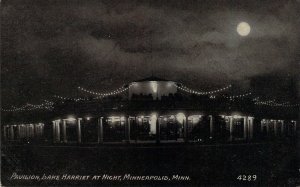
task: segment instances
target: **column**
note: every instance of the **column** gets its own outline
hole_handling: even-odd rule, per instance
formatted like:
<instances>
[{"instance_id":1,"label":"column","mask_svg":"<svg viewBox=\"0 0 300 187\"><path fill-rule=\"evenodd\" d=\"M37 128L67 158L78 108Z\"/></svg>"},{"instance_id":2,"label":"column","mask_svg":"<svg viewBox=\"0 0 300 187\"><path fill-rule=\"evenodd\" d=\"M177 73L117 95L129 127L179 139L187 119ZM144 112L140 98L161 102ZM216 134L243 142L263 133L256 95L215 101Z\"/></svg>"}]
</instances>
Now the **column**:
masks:
<instances>
[{"instance_id":1,"label":"column","mask_svg":"<svg viewBox=\"0 0 300 187\"><path fill-rule=\"evenodd\" d=\"M98 132L98 134L97 132L98 136L98 143L103 143L103 117L99 117L101 118L98 118L98 130L97 128Z\"/></svg>"},{"instance_id":2,"label":"column","mask_svg":"<svg viewBox=\"0 0 300 187\"><path fill-rule=\"evenodd\" d=\"M285 135L284 134L284 122L285 121L281 120L281 136Z\"/></svg>"},{"instance_id":3,"label":"column","mask_svg":"<svg viewBox=\"0 0 300 187\"><path fill-rule=\"evenodd\" d=\"M36 125L32 124L30 126L30 137L33 138L35 134L34 133L35 127L34 126Z\"/></svg>"},{"instance_id":4,"label":"column","mask_svg":"<svg viewBox=\"0 0 300 187\"><path fill-rule=\"evenodd\" d=\"M31 124L29 124L27 125L28 133L28 138L32 137L31 136Z\"/></svg>"},{"instance_id":5,"label":"column","mask_svg":"<svg viewBox=\"0 0 300 187\"><path fill-rule=\"evenodd\" d=\"M129 143L130 141L130 124L131 126L130 121L130 116L129 116L125 118L125 123L126 137L125 137L127 142Z\"/></svg>"},{"instance_id":6,"label":"column","mask_svg":"<svg viewBox=\"0 0 300 187\"><path fill-rule=\"evenodd\" d=\"M248 118L249 133L249 139L252 139L253 137L253 116L252 118Z\"/></svg>"},{"instance_id":7,"label":"column","mask_svg":"<svg viewBox=\"0 0 300 187\"><path fill-rule=\"evenodd\" d=\"M43 124L39 123L38 130L38 134L41 138L42 136L42 125Z\"/></svg>"},{"instance_id":8,"label":"column","mask_svg":"<svg viewBox=\"0 0 300 187\"><path fill-rule=\"evenodd\" d=\"M187 142L188 142L188 117L184 116L183 122L181 123L183 123L184 131L184 141Z\"/></svg>"},{"instance_id":9,"label":"column","mask_svg":"<svg viewBox=\"0 0 300 187\"><path fill-rule=\"evenodd\" d=\"M27 131L27 124L24 124L24 137L26 140L28 135L26 134L28 134Z\"/></svg>"},{"instance_id":10,"label":"column","mask_svg":"<svg viewBox=\"0 0 300 187\"><path fill-rule=\"evenodd\" d=\"M229 125L230 137L230 141L232 141L233 137L232 135L233 131L233 118L231 115L229 118L230 127Z\"/></svg>"},{"instance_id":11,"label":"column","mask_svg":"<svg viewBox=\"0 0 300 187\"><path fill-rule=\"evenodd\" d=\"M77 121L77 139L78 143L81 143L81 125L80 120L81 122L82 118L78 118Z\"/></svg>"},{"instance_id":12,"label":"column","mask_svg":"<svg viewBox=\"0 0 300 187\"><path fill-rule=\"evenodd\" d=\"M53 139L53 143L57 142L56 141L56 121L52 121L53 125L52 123L52 129Z\"/></svg>"},{"instance_id":13,"label":"column","mask_svg":"<svg viewBox=\"0 0 300 187\"><path fill-rule=\"evenodd\" d=\"M21 139L21 126L19 125L17 125L18 139Z\"/></svg>"},{"instance_id":14,"label":"column","mask_svg":"<svg viewBox=\"0 0 300 187\"><path fill-rule=\"evenodd\" d=\"M31 135L31 128L30 124L27 124L27 138L29 139Z\"/></svg>"},{"instance_id":15,"label":"column","mask_svg":"<svg viewBox=\"0 0 300 187\"><path fill-rule=\"evenodd\" d=\"M38 124L33 124L33 137L38 137Z\"/></svg>"},{"instance_id":16,"label":"column","mask_svg":"<svg viewBox=\"0 0 300 187\"><path fill-rule=\"evenodd\" d=\"M277 127L278 123L277 120L274 120L274 133L276 137L277 135Z\"/></svg>"},{"instance_id":17,"label":"column","mask_svg":"<svg viewBox=\"0 0 300 187\"><path fill-rule=\"evenodd\" d=\"M24 123L22 126L22 138L24 139L26 136L26 131Z\"/></svg>"},{"instance_id":18,"label":"column","mask_svg":"<svg viewBox=\"0 0 300 187\"><path fill-rule=\"evenodd\" d=\"M31 124L25 124L26 130L26 137L28 140L30 136L30 132L29 125Z\"/></svg>"},{"instance_id":19,"label":"column","mask_svg":"<svg viewBox=\"0 0 300 187\"><path fill-rule=\"evenodd\" d=\"M41 135L43 138L44 134L44 124L42 122L41 127Z\"/></svg>"},{"instance_id":20,"label":"column","mask_svg":"<svg viewBox=\"0 0 300 187\"><path fill-rule=\"evenodd\" d=\"M63 133L62 131L63 135L63 143L67 143L66 129L66 121L67 120L63 119L62 129Z\"/></svg>"},{"instance_id":21,"label":"column","mask_svg":"<svg viewBox=\"0 0 300 187\"><path fill-rule=\"evenodd\" d=\"M56 127L55 126L56 132L56 141L59 142L60 142L60 138L61 140L60 135L60 120L56 120L58 121L55 121Z\"/></svg>"},{"instance_id":22,"label":"column","mask_svg":"<svg viewBox=\"0 0 300 187\"><path fill-rule=\"evenodd\" d=\"M13 139L14 141L14 132L13 125L11 125L10 127L10 131L11 137L10 135L12 141Z\"/></svg>"},{"instance_id":23,"label":"column","mask_svg":"<svg viewBox=\"0 0 300 187\"><path fill-rule=\"evenodd\" d=\"M24 124L20 125L20 139L22 139L24 135L22 134L24 134L23 125Z\"/></svg>"},{"instance_id":24,"label":"column","mask_svg":"<svg viewBox=\"0 0 300 187\"><path fill-rule=\"evenodd\" d=\"M243 130L244 130L243 134L243 138L246 139L247 139L247 130L248 124L247 117L248 116L244 117L244 125L243 123L244 127Z\"/></svg>"},{"instance_id":25,"label":"column","mask_svg":"<svg viewBox=\"0 0 300 187\"><path fill-rule=\"evenodd\" d=\"M28 131L27 124L24 124L24 138L27 139L28 137Z\"/></svg>"},{"instance_id":26,"label":"column","mask_svg":"<svg viewBox=\"0 0 300 187\"><path fill-rule=\"evenodd\" d=\"M267 135L269 135L269 130L270 120L268 120L267 119L266 124Z\"/></svg>"},{"instance_id":27,"label":"column","mask_svg":"<svg viewBox=\"0 0 300 187\"><path fill-rule=\"evenodd\" d=\"M3 128L3 133L4 141L8 140L7 139L7 127L5 125Z\"/></svg>"},{"instance_id":28,"label":"column","mask_svg":"<svg viewBox=\"0 0 300 187\"><path fill-rule=\"evenodd\" d=\"M37 134L36 133L37 137L41 137L41 123L38 123L37 126L37 130L36 132Z\"/></svg>"},{"instance_id":29,"label":"column","mask_svg":"<svg viewBox=\"0 0 300 187\"><path fill-rule=\"evenodd\" d=\"M263 130L264 125L263 120L261 120L261 132L262 134Z\"/></svg>"},{"instance_id":30,"label":"column","mask_svg":"<svg viewBox=\"0 0 300 187\"><path fill-rule=\"evenodd\" d=\"M159 121L160 118L158 114L156 122L156 142L157 144L160 143L160 119Z\"/></svg>"},{"instance_id":31,"label":"column","mask_svg":"<svg viewBox=\"0 0 300 187\"><path fill-rule=\"evenodd\" d=\"M210 138L214 137L213 136L214 127L213 124L213 116L211 115L209 115L209 118L210 122L209 120L210 128Z\"/></svg>"},{"instance_id":32,"label":"column","mask_svg":"<svg viewBox=\"0 0 300 187\"><path fill-rule=\"evenodd\" d=\"M18 126L19 139L23 138L22 137L22 125L18 125Z\"/></svg>"}]
</instances>

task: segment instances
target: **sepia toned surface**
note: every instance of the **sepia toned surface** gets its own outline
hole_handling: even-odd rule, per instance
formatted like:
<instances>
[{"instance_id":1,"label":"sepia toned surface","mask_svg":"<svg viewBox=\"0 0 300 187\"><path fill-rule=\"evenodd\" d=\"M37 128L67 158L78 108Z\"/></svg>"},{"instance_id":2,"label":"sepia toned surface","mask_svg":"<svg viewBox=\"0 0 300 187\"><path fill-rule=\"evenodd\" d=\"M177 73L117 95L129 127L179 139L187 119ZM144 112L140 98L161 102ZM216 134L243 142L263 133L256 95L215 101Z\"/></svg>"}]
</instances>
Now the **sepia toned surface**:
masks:
<instances>
[{"instance_id":1,"label":"sepia toned surface","mask_svg":"<svg viewBox=\"0 0 300 187\"><path fill-rule=\"evenodd\" d=\"M294 185L299 183L298 137L299 127L299 52L300 2L296 0L284 1L216 1L178 1L44 1L1 1L1 179L1 184L5 186L26 185L149 185L230 185Z\"/></svg>"}]
</instances>

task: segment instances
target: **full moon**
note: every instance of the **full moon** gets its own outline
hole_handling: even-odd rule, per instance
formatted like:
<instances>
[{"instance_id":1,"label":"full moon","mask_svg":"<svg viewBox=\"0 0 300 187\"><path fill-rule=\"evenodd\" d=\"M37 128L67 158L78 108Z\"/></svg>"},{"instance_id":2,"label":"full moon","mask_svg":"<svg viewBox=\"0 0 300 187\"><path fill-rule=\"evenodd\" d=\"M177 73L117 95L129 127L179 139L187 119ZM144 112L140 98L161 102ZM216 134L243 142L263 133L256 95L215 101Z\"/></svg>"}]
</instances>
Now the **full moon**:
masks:
<instances>
[{"instance_id":1,"label":"full moon","mask_svg":"<svg viewBox=\"0 0 300 187\"><path fill-rule=\"evenodd\" d=\"M251 29L250 25L246 22L240 22L237 27L237 31L239 35L244 36L246 36L250 33Z\"/></svg>"}]
</instances>

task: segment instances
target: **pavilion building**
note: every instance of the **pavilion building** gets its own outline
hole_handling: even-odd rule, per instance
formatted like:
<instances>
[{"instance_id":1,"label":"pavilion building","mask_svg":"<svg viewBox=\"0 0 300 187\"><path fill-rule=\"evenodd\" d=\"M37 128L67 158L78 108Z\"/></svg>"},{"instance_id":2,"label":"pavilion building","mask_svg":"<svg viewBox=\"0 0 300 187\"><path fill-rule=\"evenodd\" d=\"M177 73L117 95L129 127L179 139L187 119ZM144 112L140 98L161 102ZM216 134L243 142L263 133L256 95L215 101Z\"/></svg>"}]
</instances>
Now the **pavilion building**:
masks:
<instances>
[{"instance_id":1,"label":"pavilion building","mask_svg":"<svg viewBox=\"0 0 300 187\"><path fill-rule=\"evenodd\" d=\"M297 129L297 116L265 112L257 108L253 103L252 99L231 100L224 97L216 97L217 93L213 92L202 94L192 93L185 93L186 88L182 87L178 82L161 79L153 76L142 80L135 81L125 86L120 90L107 94L109 97L102 97L103 95L97 99L92 98L81 101L64 100L63 102L56 102L53 111L47 113L43 118L38 118L41 116L27 117L18 117L18 121L11 120L2 126L3 138L4 142L25 142L80 143L112 143L110 142L131 143L206 142L256 141L262 140L267 138L294 137Z\"/></svg>"}]
</instances>

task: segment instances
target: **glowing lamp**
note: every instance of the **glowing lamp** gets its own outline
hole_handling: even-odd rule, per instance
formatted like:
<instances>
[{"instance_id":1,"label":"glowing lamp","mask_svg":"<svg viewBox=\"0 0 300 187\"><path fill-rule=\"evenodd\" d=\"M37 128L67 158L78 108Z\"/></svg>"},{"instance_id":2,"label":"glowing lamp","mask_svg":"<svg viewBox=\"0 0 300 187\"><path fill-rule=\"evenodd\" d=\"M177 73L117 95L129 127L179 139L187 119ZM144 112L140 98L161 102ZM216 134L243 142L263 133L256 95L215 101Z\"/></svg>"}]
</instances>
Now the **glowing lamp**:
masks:
<instances>
[{"instance_id":1,"label":"glowing lamp","mask_svg":"<svg viewBox=\"0 0 300 187\"><path fill-rule=\"evenodd\" d=\"M183 113L179 113L176 115L176 119L181 123L183 123L184 119L185 119L185 115Z\"/></svg>"},{"instance_id":2,"label":"glowing lamp","mask_svg":"<svg viewBox=\"0 0 300 187\"><path fill-rule=\"evenodd\" d=\"M75 121L76 119L72 117L67 118L68 121Z\"/></svg>"},{"instance_id":3,"label":"glowing lamp","mask_svg":"<svg viewBox=\"0 0 300 187\"><path fill-rule=\"evenodd\" d=\"M238 115L233 115L234 120L235 119L240 118L242 117Z\"/></svg>"},{"instance_id":4,"label":"glowing lamp","mask_svg":"<svg viewBox=\"0 0 300 187\"><path fill-rule=\"evenodd\" d=\"M112 124L113 123L119 121L120 119L120 118L116 116L112 116L110 117L111 119Z\"/></svg>"},{"instance_id":5,"label":"glowing lamp","mask_svg":"<svg viewBox=\"0 0 300 187\"><path fill-rule=\"evenodd\" d=\"M156 81L151 81L150 84L151 87L153 92L156 93L157 93L157 91L158 85Z\"/></svg>"},{"instance_id":6,"label":"glowing lamp","mask_svg":"<svg viewBox=\"0 0 300 187\"><path fill-rule=\"evenodd\" d=\"M156 114L152 114L151 117L151 119L155 120L154 119L156 120L157 119L157 115Z\"/></svg>"}]
</instances>

